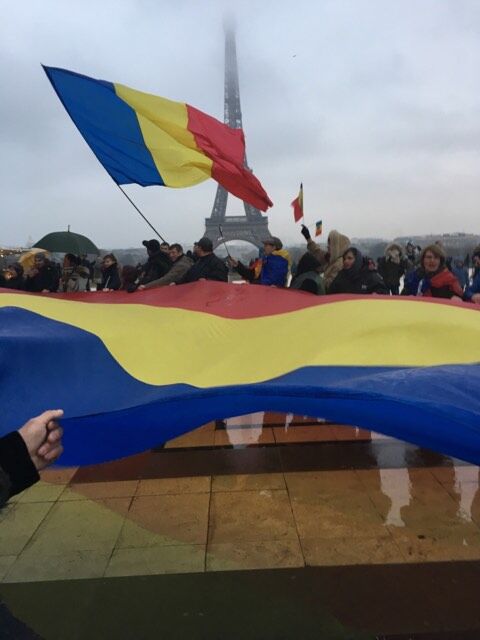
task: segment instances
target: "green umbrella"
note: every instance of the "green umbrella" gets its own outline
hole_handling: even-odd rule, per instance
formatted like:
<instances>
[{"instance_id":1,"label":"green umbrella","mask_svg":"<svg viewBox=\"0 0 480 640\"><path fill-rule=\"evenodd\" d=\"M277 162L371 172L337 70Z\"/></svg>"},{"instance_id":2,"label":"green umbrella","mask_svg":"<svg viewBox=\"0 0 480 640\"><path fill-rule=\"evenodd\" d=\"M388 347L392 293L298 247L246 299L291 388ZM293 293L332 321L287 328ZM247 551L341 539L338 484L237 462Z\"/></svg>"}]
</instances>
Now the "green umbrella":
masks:
<instances>
[{"instance_id":1,"label":"green umbrella","mask_svg":"<svg viewBox=\"0 0 480 640\"><path fill-rule=\"evenodd\" d=\"M99 250L89 238L79 234L71 232L67 231L53 232L46 235L33 246L44 249L53 253L71 253L76 255L89 254L99 255Z\"/></svg>"}]
</instances>

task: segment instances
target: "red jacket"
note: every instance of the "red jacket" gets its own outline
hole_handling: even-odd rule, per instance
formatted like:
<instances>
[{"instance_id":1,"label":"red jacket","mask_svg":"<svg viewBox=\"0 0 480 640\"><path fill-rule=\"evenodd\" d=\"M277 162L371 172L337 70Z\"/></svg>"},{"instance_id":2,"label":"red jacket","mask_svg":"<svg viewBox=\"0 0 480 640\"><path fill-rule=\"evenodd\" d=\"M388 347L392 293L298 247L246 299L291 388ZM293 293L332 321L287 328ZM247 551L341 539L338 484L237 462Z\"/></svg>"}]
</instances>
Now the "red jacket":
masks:
<instances>
[{"instance_id":1,"label":"red jacket","mask_svg":"<svg viewBox=\"0 0 480 640\"><path fill-rule=\"evenodd\" d=\"M430 287L423 292L423 296L445 298L449 298L456 296L462 298L463 294L463 290L457 278L446 268L444 270L438 273L430 279Z\"/></svg>"}]
</instances>

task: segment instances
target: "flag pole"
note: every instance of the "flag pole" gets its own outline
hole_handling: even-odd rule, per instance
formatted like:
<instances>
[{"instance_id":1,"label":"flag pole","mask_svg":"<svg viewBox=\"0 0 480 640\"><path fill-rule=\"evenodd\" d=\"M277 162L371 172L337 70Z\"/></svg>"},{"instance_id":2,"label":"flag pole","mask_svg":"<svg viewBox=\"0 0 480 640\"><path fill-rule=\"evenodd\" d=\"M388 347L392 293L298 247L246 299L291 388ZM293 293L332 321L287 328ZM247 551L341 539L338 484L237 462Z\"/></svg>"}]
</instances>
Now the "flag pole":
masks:
<instances>
[{"instance_id":1,"label":"flag pole","mask_svg":"<svg viewBox=\"0 0 480 640\"><path fill-rule=\"evenodd\" d=\"M222 228L220 224L218 226L220 234L220 238L222 241L225 247L227 254L230 259L232 259L232 257L230 254L224 238Z\"/></svg>"},{"instance_id":2,"label":"flag pole","mask_svg":"<svg viewBox=\"0 0 480 640\"><path fill-rule=\"evenodd\" d=\"M160 239L161 241L166 243L166 241L141 211L128 195L117 182L113 181L116 185L131 204L144 220L150 227L154 232Z\"/></svg>"},{"instance_id":3,"label":"flag pole","mask_svg":"<svg viewBox=\"0 0 480 640\"><path fill-rule=\"evenodd\" d=\"M302 203L302 216L303 220L302 225L303 223L306 227L307 226L305 220L305 209L303 184L303 180L301 184Z\"/></svg>"}]
</instances>

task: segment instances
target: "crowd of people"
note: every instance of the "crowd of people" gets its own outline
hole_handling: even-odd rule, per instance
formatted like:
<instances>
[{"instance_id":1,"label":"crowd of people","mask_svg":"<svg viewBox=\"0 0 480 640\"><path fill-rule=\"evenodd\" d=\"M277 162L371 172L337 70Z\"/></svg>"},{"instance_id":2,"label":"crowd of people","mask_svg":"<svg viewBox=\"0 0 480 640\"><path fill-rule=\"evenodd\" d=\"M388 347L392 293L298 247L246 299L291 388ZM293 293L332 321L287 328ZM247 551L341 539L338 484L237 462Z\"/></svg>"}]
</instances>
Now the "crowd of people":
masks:
<instances>
[{"instance_id":1,"label":"crowd of people","mask_svg":"<svg viewBox=\"0 0 480 640\"><path fill-rule=\"evenodd\" d=\"M185 252L179 243L170 244L155 239L142 241L147 253L144 264L120 266L114 254L110 253L102 257L101 278L95 284L93 265L85 257L66 253L61 269L40 252L35 255L33 268L25 274L21 264L13 263L0 276L0 287L35 292L72 292L93 290L110 291L123 290L129 292L194 282L200 280L228 281L229 271L249 283L303 291L314 295L351 294L367 294L422 296L462 300L480 305L480 244L474 251L472 257L473 275L462 258L448 257L440 241L422 248L409 241L404 249L394 242L386 246L384 255L376 259L363 255L358 248L351 245L350 239L336 230L331 231L328 237L326 250L313 240L307 227L303 225L301 232L306 241L306 250L297 265L293 265L290 255L278 237L265 238L259 257L247 265L229 256L224 260L215 255L212 241L205 236L194 244L193 251Z\"/></svg>"}]
</instances>

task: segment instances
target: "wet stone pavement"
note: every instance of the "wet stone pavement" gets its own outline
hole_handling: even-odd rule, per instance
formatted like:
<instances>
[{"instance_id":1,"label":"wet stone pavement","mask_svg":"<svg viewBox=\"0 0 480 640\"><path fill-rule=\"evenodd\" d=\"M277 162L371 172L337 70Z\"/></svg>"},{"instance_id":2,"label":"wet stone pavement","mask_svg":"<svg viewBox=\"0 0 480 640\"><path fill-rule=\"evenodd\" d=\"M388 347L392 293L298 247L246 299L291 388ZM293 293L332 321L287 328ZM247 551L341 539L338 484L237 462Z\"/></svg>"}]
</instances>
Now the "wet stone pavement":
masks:
<instances>
[{"instance_id":1,"label":"wet stone pavement","mask_svg":"<svg viewBox=\"0 0 480 640\"><path fill-rule=\"evenodd\" d=\"M328 638L443 639L480 638L480 507L479 468L366 431L289 414L261 413L210 423L151 451L116 462L84 468L57 468L43 472L41 482L13 499L0 513L0 638L158 638Z\"/></svg>"}]
</instances>

